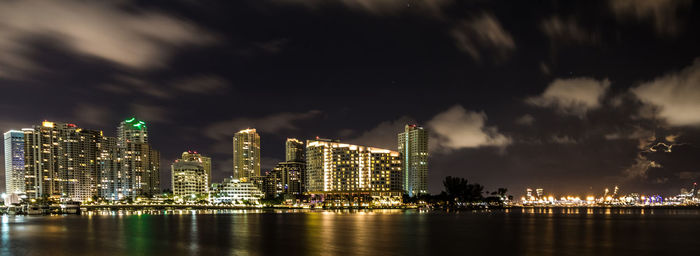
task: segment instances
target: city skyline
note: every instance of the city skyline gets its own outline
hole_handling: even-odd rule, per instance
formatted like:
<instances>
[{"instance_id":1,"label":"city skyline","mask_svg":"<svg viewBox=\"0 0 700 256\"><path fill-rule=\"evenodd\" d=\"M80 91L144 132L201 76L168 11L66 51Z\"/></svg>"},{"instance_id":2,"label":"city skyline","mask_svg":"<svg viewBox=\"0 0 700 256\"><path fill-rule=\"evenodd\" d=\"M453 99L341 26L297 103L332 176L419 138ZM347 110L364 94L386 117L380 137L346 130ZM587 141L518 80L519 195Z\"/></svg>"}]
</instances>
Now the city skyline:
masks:
<instances>
[{"instance_id":1,"label":"city skyline","mask_svg":"<svg viewBox=\"0 0 700 256\"><path fill-rule=\"evenodd\" d=\"M700 135L699 72L700 36L692 29L699 26L698 4L691 1L649 1L637 6L626 0L601 0L581 2L423 1L342 1L331 3L313 0L284 1L274 0L209 3L178 1L171 3L62 1L32 0L7 2L0 11L0 89L0 130L21 129L42 120L70 122L114 136L115 122L136 116L148 122L149 143L161 150L161 180L168 181L167 169L183 150L196 150L212 157L212 175L217 181L230 176L232 132L254 126L260 132L262 149L261 169L270 170L285 159L285 138L335 138L348 143L396 149L396 133L410 122L430 130L429 192L441 191L441 177L458 175L491 188L506 187L515 192L536 185L558 192L584 194L617 184L631 191L670 194L700 178ZM84 15L69 15L79 9Z\"/></svg>"}]
</instances>

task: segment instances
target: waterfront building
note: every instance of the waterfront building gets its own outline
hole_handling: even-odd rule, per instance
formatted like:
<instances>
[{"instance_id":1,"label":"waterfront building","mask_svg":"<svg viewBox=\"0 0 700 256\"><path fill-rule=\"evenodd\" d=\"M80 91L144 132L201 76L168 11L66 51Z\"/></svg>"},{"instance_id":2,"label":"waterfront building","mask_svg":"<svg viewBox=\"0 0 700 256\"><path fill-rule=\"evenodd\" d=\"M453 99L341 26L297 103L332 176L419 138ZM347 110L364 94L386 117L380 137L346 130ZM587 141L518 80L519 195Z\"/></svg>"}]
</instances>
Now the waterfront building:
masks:
<instances>
[{"instance_id":1,"label":"waterfront building","mask_svg":"<svg viewBox=\"0 0 700 256\"><path fill-rule=\"evenodd\" d=\"M270 171L263 175L262 184L259 186L267 197L276 197L280 196L295 197L303 194L305 190L305 178L304 174L305 166L304 162L280 162ZM253 183L258 183L258 180L253 180Z\"/></svg>"},{"instance_id":2,"label":"waterfront building","mask_svg":"<svg viewBox=\"0 0 700 256\"><path fill-rule=\"evenodd\" d=\"M118 133L117 143L119 163L119 169L114 171L119 172L118 178L119 191L116 191L117 199L125 197L148 196L160 193L160 153L148 144L148 138L147 125L143 120L139 120L135 118L131 118L121 122L117 129Z\"/></svg>"},{"instance_id":3,"label":"waterfront building","mask_svg":"<svg viewBox=\"0 0 700 256\"><path fill-rule=\"evenodd\" d=\"M285 152L286 154L285 161L288 162L304 162L304 143L294 138L287 138L286 143L286 148Z\"/></svg>"},{"instance_id":4,"label":"waterfront building","mask_svg":"<svg viewBox=\"0 0 700 256\"><path fill-rule=\"evenodd\" d=\"M215 203L242 203L247 202L257 204L263 196L263 192L251 182L244 182L237 179L227 178L221 183L212 183L211 190L211 201Z\"/></svg>"},{"instance_id":5,"label":"waterfront building","mask_svg":"<svg viewBox=\"0 0 700 256\"><path fill-rule=\"evenodd\" d=\"M25 194L25 182L24 137L24 131L11 130L4 133L4 146L5 190L7 194Z\"/></svg>"},{"instance_id":6,"label":"waterfront building","mask_svg":"<svg viewBox=\"0 0 700 256\"><path fill-rule=\"evenodd\" d=\"M211 157L204 156L199 153L196 151L187 151L182 153L180 161L189 162L196 162L202 165L203 168L208 178L208 187L211 183Z\"/></svg>"},{"instance_id":7,"label":"waterfront building","mask_svg":"<svg viewBox=\"0 0 700 256\"><path fill-rule=\"evenodd\" d=\"M279 162L273 170L275 172L279 172L281 177L280 183L282 190L282 194L289 195L298 196L305 192L305 179L306 181L305 172L305 163L301 162L287 161L287 162Z\"/></svg>"},{"instance_id":8,"label":"waterfront building","mask_svg":"<svg viewBox=\"0 0 700 256\"><path fill-rule=\"evenodd\" d=\"M400 204L403 190L400 152L385 149L334 142L326 140L309 140L306 144L306 188L314 201L335 201L334 203L359 205L368 204L372 201L382 204Z\"/></svg>"},{"instance_id":9,"label":"waterfront building","mask_svg":"<svg viewBox=\"0 0 700 256\"><path fill-rule=\"evenodd\" d=\"M117 128L117 137L102 137L100 151L98 159L99 167L99 196L109 200L119 200L127 197L148 196L160 193L160 154L148 142L148 128L145 121L133 117L120 122Z\"/></svg>"},{"instance_id":10,"label":"waterfront building","mask_svg":"<svg viewBox=\"0 0 700 256\"><path fill-rule=\"evenodd\" d=\"M172 190L174 196L188 196L208 193L209 189L209 178L201 162L193 161L183 161L183 159L177 159L171 166Z\"/></svg>"},{"instance_id":11,"label":"waterfront building","mask_svg":"<svg viewBox=\"0 0 700 256\"><path fill-rule=\"evenodd\" d=\"M245 181L254 176L260 176L260 137L255 129L245 129L236 133L233 138L233 178Z\"/></svg>"},{"instance_id":12,"label":"waterfront building","mask_svg":"<svg viewBox=\"0 0 700 256\"><path fill-rule=\"evenodd\" d=\"M404 132L398 134L398 152L401 154L403 175L403 190L410 196L428 194L427 177L428 179L428 133L423 127L419 127L415 125L406 125Z\"/></svg>"},{"instance_id":13,"label":"waterfront building","mask_svg":"<svg viewBox=\"0 0 700 256\"><path fill-rule=\"evenodd\" d=\"M50 122L46 121L41 124L24 131L25 141L25 187L28 198L39 198L43 196L48 196L65 200L84 201L98 193L98 157L100 150L101 131L89 130L79 128L74 124Z\"/></svg>"}]
</instances>

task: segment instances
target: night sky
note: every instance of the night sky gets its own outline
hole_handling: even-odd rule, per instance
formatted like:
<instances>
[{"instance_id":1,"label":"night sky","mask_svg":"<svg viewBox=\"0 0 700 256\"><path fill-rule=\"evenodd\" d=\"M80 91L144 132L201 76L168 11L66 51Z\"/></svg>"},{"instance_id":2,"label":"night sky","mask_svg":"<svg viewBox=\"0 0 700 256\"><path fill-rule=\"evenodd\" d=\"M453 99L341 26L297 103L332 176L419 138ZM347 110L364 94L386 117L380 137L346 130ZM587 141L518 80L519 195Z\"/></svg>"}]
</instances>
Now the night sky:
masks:
<instances>
[{"instance_id":1,"label":"night sky","mask_svg":"<svg viewBox=\"0 0 700 256\"><path fill-rule=\"evenodd\" d=\"M547 193L601 194L604 188L619 185L622 193L634 192L672 194L700 179L700 5L688 0L641 1L625 0L597 1L337 0L136 1L8 0L0 2L0 130L19 129L47 120L75 123L84 128L104 130L107 135L114 136L119 122L134 115L148 121L151 144L161 151L161 181L164 188L170 185L170 164L183 151L196 150L213 158L214 182L231 175L231 138L238 129L257 128L262 140L262 169L269 169L284 158L284 140L288 137L307 139L317 136L396 150L396 137L406 123L417 123L430 130L429 190L434 194L442 191L441 179L448 175L464 177L486 186L486 191L506 186L514 196L523 195L525 187L543 187Z\"/></svg>"}]
</instances>

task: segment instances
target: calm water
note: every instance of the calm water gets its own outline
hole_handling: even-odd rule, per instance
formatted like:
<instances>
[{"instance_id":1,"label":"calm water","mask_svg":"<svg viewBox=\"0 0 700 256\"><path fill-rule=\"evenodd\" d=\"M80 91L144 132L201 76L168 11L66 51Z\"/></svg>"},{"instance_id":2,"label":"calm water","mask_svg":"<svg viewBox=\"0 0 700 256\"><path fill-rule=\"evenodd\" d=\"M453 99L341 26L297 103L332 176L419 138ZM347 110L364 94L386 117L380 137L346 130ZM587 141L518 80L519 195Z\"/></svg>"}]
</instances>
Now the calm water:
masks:
<instances>
[{"instance_id":1,"label":"calm water","mask_svg":"<svg viewBox=\"0 0 700 256\"><path fill-rule=\"evenodd\" d=\"M393 210L369 211L277 211L247 210L217 212L201 211L194 215L191 211L147 212L99 212L85 213L81 216L2 216L0 228L1 255L477 255L481 254L500 255L698 255L700 245L697 241L700 233L700 210L635 210L577 209L527 210L518 209L507 211L450 213L437 211L426 212Z\"/></svg>"}]
</instances>

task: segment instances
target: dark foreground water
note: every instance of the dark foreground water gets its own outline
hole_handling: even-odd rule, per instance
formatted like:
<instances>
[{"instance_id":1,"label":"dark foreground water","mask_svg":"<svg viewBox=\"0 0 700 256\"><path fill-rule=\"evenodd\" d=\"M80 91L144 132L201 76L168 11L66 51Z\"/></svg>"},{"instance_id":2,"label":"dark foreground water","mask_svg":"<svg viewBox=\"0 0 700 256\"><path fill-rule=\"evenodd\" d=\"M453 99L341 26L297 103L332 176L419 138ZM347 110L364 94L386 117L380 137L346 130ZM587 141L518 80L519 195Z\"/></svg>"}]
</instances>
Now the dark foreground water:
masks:
<instances>
[{"instance_id":1,"label":"dark foreground water","mask_svg":"<svg viewBox=\"0 0 700 256\"><path fill-rule=\"evenodd\" d=\"M0 228L1 255L485 255L700 255L700 210L584 209L517 209L505 211L451 213L438 211L422 212L411 210L339 211L273 211L251 210L225 211L205 211L131 212L99 212L85 213L81 216L2 216Z\"/></svg>"}]
</instances>

